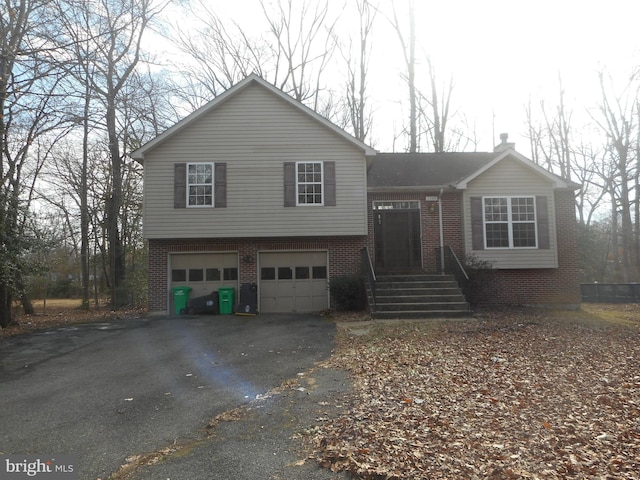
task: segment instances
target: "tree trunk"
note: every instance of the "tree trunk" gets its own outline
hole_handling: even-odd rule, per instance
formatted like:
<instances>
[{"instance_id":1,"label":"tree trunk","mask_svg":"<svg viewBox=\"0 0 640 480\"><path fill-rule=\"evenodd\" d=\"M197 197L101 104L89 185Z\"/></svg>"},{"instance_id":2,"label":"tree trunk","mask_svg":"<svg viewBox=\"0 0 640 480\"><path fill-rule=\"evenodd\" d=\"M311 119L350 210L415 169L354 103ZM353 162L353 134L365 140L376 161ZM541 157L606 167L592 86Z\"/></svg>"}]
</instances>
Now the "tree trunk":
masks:
<instances>
[{"instance_id":1,"label":"tree trunk","mask_svg":"<svg viewBox=\"0 0 640 480\"><path fill-rule=\"evenodd\" d=\"M613 186L610 187L611 205L612 210L611 213L611 257L614 268L612 281L616 283L620 281L621 275L621 264L619 256L620 251L617 239L618 239L618 226L619 222L618 219L617 200L614 191Z\"/></svg>"},{"instance_id":2,"label":"tree trunk","mask_svg":"<svg viewBox=\"0 0 640 480\"><path fill-rule=\"evenodd\" d=\"M28 296L29 295L23 294L20 298L24 313L28 315L32 315L35 314L35 310L31 301Z\"/></svg>"},{"instance_id":3,"label":"tree trunk","mask_svg":"<svg viewBox=\"0 0 640 480\"><path fill-rule=\"evenodd\" d=\"M398 36L401 46L407 70L406 76L409 98L409 138L408 153L414 153L418 151L417 112L417 94L415 74L415 46L416 40L415 31L414 0L409 0L409 38L405 42L404 28L400 25L394 3L392 25Z\"/></svg>"},{"instance_id":4,"label":"tree trunk","mask_svg":"<svg viewBox=\"0 0 640 480\"><path fill-rule=\"evenodd\" d=\"M633 230L630 203L629 185L623 176L619 186L620 190L620 213L621 219L622 245L623 279L625 283L629 282L636 276L634 270L636 266L635 255L635 251L633 237ZM621 157L619 167L620 172L627 172L626 163L627 165L626 157Z\"/></svg>"},{"instance_id":5,"label":"tree trunk","mask_svg":"<svg viewBox=\"0 0 640 480\"><path fill-rule=\"evenodd\" d=\"M80 192L81 238L81 273L82 295L82 307L85 311L89 309L89 225L88 196L88 152L89 130L89 111L91 94L88 81L87 80L85 90L85 100L83 116L83 151Z\"/></svg>"},{"instance_id":6,"label":"tree trunk","mask_svg":"<svg viewBox=\"0 0 640 480\"><path fill-rule=\"evenodd\" d=\"M11 315L11 298L7 291L6 285L0 281L0 327L5 328L9 326L13 323Z\"/></svg>"},{"instance_id":7,"label":"tree trunk","mask_svg":"<svg viewBox=\"0 0 640 480\"><path fill-rule=\"evenodd\" d=\"M107 205L108 212L107 219L107 225L109 242L111 301L112 308L118 307L122 301L119 298L118 290L121 285L124 278L124 257L121 239L120 237L118 221L122 195L122 174L121 161L119 149L119 141L116 126L115 94L109 95L106 115L106 119L108 134L110 158L112 170L112 188L111 197Z\"/></svg>"},{"instance_id":8,"label":"tree trunk","mask_svg":"<svg viewBox=\"0 0 640 480\"><path fill-rule=\"evenodd\" d=\"M410 103L410 139L409 152L414 153L418 151L417 136L417 106L415 78L415 44L416 40L415 33L415 21L413 0L411 0L410 5L409 18L410 16L409 61L407 66L408 70L409 101Z\"/></svg>"}]
</instances>

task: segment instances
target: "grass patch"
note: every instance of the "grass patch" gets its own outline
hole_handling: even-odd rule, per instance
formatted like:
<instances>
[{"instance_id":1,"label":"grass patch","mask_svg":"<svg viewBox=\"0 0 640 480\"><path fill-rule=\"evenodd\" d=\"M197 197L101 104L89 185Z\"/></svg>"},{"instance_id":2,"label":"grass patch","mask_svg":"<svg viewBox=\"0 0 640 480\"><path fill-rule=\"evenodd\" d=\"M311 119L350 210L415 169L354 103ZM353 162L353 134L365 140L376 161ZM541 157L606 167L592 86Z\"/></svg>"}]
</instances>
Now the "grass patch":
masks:
<instances>
[{"instance_id":1,"label":"grass patch","mask_svg":"<svg viewBox=\"0 0 640 480\"><path fill-rule=\"evenodd\" d=\"M628 325L640 325L640 304L607 304L583 303L581 306L582 311L592 318L598 319L606 323Z\"/></svg>"}]
</instances>

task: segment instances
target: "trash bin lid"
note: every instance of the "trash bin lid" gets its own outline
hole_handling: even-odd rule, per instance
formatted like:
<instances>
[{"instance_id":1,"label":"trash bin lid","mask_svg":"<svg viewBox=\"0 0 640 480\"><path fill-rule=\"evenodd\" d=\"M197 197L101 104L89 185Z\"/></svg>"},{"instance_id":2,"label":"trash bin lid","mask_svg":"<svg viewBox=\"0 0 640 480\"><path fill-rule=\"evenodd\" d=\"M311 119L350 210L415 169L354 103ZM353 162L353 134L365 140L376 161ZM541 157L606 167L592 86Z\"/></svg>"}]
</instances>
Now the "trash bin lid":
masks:
<instances>
[{"instance_id":1,"label":"trash bin lid","mask_svg":"<svg viewBox=\"0 0 640 480\"><path fill-rule=\"evenodd\" d=\"M177 287L173 287L173 292L177 294L182 294L188 292L189 292L193 289L191 287L185 286L175 286Z\"/></svg>"}]
</instances>

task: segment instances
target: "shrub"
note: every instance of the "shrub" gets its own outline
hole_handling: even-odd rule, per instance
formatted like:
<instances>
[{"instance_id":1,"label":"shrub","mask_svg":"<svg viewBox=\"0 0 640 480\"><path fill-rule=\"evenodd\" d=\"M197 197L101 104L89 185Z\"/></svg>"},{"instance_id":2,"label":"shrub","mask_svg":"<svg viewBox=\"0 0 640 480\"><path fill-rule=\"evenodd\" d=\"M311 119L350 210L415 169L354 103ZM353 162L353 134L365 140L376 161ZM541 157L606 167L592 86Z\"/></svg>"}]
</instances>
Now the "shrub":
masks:
<instances>
[{"instance_id":1,"label":"shrub","mask_svg":"<svg viewBox=\"0 0 640 480\"><path fill-rule=\"evenodd\" d=\"M347 311L345 310L356 311L361 310L365 307L366 297L364 284L361 278L353 276L347 276L345 277L340 277L330 280L329 287L332 303L339 310Z\"/></svg>"},{"instance_id":2,"label":"shrub","mask_svg":"<svg viewBox=\"0 0 640 480\"><path fill-rule=\"evenodd\" d=\"M76 293L76 287L72 279L64 276L59 278L58 278L52 283L48 285L47 292L47 296L51 298L58 298L62 299L67 298L72 298Z\"/></svg>"},{"instance_id":3,"label":"shrub","mask_svg":"<svg viewBox=\"0 0 640 480\"><path fill-rule=\"evenodd\" d=\"M468 255L464 261L464 267L470 279L462 285L464 295L472 306L477 306L483 304L491 303L491 299L496 293L497 287L492 278L494 273L493 266L490 262L482 260L472 255Z\"/></svg>"}]
</instances>

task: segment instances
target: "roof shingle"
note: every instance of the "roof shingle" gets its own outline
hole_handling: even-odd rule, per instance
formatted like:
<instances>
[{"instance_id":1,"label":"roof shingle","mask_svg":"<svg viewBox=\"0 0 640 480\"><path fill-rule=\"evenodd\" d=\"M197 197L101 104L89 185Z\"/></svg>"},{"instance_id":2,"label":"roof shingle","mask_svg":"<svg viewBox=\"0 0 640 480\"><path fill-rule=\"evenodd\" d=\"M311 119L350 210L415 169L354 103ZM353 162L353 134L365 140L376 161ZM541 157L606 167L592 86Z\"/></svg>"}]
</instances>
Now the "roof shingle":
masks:
<instances>
[{"instance_id":1,"label":"roof shingle","mask_svg":"<svg viewBox=\"0 0 640 480\"><path fill-rule=\"evenodd\" d=\"M374 157L371 165L368 170L368 188L429 187L444 187L454 184L470 175L496 158L501 153L473 152L468 152L448 153L379 153Z\"/></svg>"}]
</instances>

